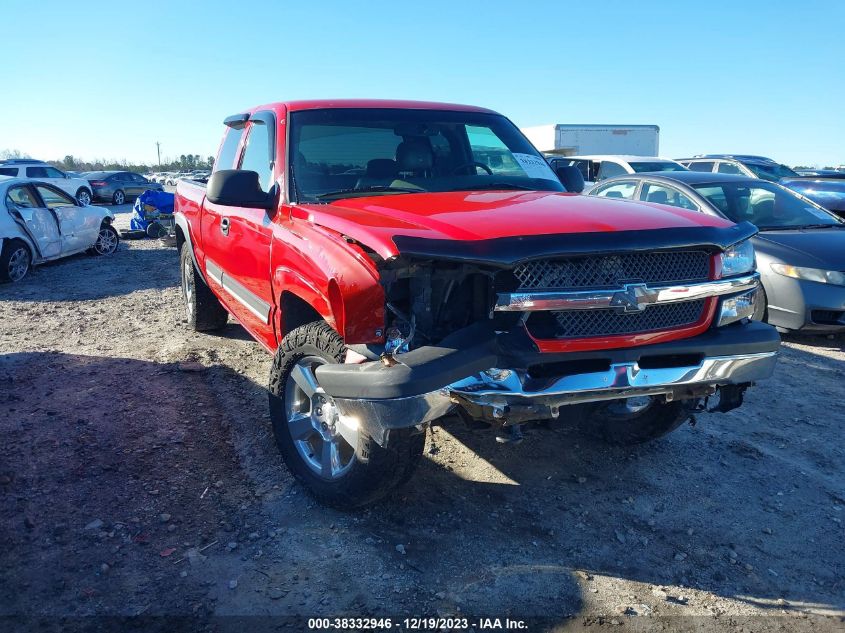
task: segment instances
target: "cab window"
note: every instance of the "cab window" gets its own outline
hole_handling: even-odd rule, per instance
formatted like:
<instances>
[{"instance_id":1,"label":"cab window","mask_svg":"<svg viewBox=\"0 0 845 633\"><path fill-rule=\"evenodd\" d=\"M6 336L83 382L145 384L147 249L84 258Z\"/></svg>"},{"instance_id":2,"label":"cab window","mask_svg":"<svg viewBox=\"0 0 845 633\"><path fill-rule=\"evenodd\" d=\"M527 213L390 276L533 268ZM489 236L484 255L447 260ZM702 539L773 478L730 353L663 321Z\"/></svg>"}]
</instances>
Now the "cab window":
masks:
<instances>
[{"instance_id":1,"label":"cab window","mask_svg":"<svg viewBox=\"0 0 845 633\"><path fill-rule=\"evenodd\" d=\"M636 189L636 182L630 181L626 181L622 182L617 182L599 188L595 195L600 197L626 199L632 199Z\"/></svg>"},{"instance_id":2,"label":"cab window","mask_svg":"<svg viewBox=\"0 0 845 633\"><path fill-rule=\"evenodd\" d=\"M228 128L222 145L219 151L219 154L213 165L213 171L217 171L221 169L232 169L235 162L236 154L245 128L235 129L237 128Z\"/></svg>"},{"instance_id":3,"label":"cab window","mask_svg":"<svg viewBox=\"0 0 845 633\"><path fill-rule=\"evenodd\" d=\"M75 206L75 202L71 197L64 193L51 188L36 184L35 186L46 207L53 209L71 206Z\"/></svg>"},{"instance_id":4,"label":"cab window","mask_svg":"<svg viewBox=\"0 0 845 633\"><path fill-rule=\"evenodd\" d=\"M697 206L689 197L672 187L650 183L645 183L640 194L640 200L648 202L658 203L690 210L698 210Z\"/></svg>"},{"instance_id":5,"label":"cab window","mask_svg":"<svg viewBox=\"0 0 845 633\"><path fill-rule=\"evenodd\" d=\"M257 172L259 176L259 181L263 190L268 190L272 184L273 176L269 161L270 151L270 145L269 134L266 125L259 121L253 121L250 125L250 130L245 149L241 161L240 169Z\"/></svg>"},{"instance_id":6,"label":"cab window","mask_svg":"<svg viewBox=\"0 0 845 633\"><path fill-rule=\"evenodd\" d=\"M28 187L12 187L7 194L7 205L10 203L22 208L36 208L39 206L36 198Z\"/></svg>"}]
</instances>

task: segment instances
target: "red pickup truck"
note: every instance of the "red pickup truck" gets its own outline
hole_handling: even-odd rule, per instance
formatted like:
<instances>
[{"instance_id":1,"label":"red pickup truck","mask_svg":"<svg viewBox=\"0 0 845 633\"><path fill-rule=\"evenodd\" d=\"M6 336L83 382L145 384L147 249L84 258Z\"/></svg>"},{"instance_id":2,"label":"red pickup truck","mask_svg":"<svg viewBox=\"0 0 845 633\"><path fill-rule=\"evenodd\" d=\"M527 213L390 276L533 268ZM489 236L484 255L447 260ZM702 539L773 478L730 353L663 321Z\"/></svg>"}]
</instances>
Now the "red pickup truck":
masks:
<instances>
[{"instance_id":1,"label":"red pickup truck","mask_svg":"<svg viewBox=\"0 0 845 633\"><path fill-rule=\"evenodd\" d=\"M177 239L188 319L197 331L221 328L232 314L274 357L269 383L271 420L279 448L291 471L320 501L343 508L371 503L409 477L422 455L427 427L445 416L459 416L475 427L490 428L501 442L518 441L525 425L551 420L575 425L613 442L640 442L666 434L701 409L726 411L740 405L746 388L772 373L780 340L773 327L751 320L758 284L750 223L735 225L712 216L665 206L566 193L562 181L579 191L578 176L564 168L556 173L507 117L485 109L457 105L396 101L308 101L267 104L229 117L209 184L180 181L176 197Z\"/></svg>"}]
</instances>

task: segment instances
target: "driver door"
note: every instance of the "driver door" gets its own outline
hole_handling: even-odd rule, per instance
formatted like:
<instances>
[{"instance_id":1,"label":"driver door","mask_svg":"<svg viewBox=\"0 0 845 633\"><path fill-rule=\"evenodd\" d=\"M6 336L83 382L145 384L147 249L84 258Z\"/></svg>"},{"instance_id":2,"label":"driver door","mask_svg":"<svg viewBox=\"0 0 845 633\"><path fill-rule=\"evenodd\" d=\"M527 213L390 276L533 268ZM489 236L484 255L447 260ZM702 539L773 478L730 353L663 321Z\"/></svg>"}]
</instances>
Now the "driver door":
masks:
<instances>
[{"instance_id":1,"label":"driver door","mask_svg":"<svg viewBox=\"0 0 845 633\"><path fill-rule=\"evenodd\" d=\"M43 206L30 185L10 187L5 200L6 207L12 218L35 245L42 258L51 258L60 256L62 252L62 241L57 217L51 210Z\"/></svg>"},{"instance_id":2,"label":"driver door","mask_svg":"<svg viewBox=\"0 0 845 633\"><path fill-rule=\"evenodd\" d=\"M61 235L62 253L66 254L86 249L92 246L96 241L100 226L100 215L93 213L87 207L80 207L70 195L54 187L37 182L34 186L44 206L55 214L58 221Z\"/></svg>"}]
</instances>

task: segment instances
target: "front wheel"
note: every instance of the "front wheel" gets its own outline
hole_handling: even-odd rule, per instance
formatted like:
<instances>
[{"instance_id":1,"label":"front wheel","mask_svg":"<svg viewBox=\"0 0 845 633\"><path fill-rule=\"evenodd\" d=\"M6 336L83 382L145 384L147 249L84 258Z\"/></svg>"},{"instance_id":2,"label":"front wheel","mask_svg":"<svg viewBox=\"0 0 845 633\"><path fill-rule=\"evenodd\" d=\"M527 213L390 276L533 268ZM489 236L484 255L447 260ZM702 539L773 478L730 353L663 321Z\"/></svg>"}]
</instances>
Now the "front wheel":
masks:
<instances>
[{"instance_id":1,"label":"front wheel","mask_svg":"<svg viewBox=\"0 0 845 633\"><path fill-rule=\"evenodd\" d=\"M113 195L113 204L120 205L124 204L125 200L125 193L121 190L116 190Z\"/></svg>"},{"instance_id":2,"label":"front wheel","mask_svg":"<svg viewBox=\"0 0 845 633\"><path fill-rule=\"evenodd\" d=\"M88 252L93 255L108 255L112 254L117 250L119 243L119 236L116 230L111 225L103 223L98 233L97 240Z\"/></svg>"},{"instance_id":3,"label":"front wheel","mask_svg":"<svg viewBox=\"0 0 845 633\"><path fill-rule=\"evenodd\" d=\"M314 370L321 364L343 362L346 349L341 337L326 322L318 321L296 328L285 337L276 353L270 375L269 386L270 413L277 445L290 471L318 501L333 507L348 509L365 506L382 498L407 479L421 459L426 434L415 429L392 431L387 448L378 445L355 420L347 418L340 413L333 400L318 384Z\"/></svg>"},{"instance_id":4,"label":"front wheel","mask_svg":"<svg viewBox=\"0 0 845 633\"><path fill-rule=\"evenodd\" d=\"M7 281L16 282L22 280L29 271L32 262L32 258L30 250L24 242L18 239L5 240L6 241L0 253L0 281Z\"/></svg>"},{"instance_id":5,"label":"front wheel","mask_svg":"<svg viewBox=\"0 0 845 633\"><path fill-rule=\"evenodd\" d=\"M610 444L627 445L643 443L664 436L677 428L688 419L690 414L683 402L664 402L653 396L643 396L594 404L580 423L583 431Z\"/></svg>"}]
</instances>

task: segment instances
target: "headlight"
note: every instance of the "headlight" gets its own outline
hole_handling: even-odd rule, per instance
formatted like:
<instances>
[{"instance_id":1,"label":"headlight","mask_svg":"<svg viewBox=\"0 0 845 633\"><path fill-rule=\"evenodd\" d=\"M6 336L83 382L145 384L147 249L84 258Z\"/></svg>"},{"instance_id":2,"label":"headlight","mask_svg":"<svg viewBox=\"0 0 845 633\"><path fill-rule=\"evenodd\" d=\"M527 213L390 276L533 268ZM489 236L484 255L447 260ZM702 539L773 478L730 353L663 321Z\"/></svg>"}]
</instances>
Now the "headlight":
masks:
<instances>
[{"instance_id":1,"label":"headlight","mask_svg":"<svg viewBox=\"0 0 845 633\"><path fill-rule=\"evenodd\" d=\"M750 240L746 240L729 248L721 254L722 272L722 277L728 277L753 271L756 266L754 249Z\"/></svg>"},{"instance_id":2,"label":"headlight","mask_svg":"<svg viewBox=\"0 0 845 633\"><path fill-rule=\"evenodd\" d=\"M786 264L771 263L771 267L774 272L791 278L800 279L841 286L845 286L845 273L837 271L829 271L821 269L794 266Z\"/></svg>"}]
</instances>

